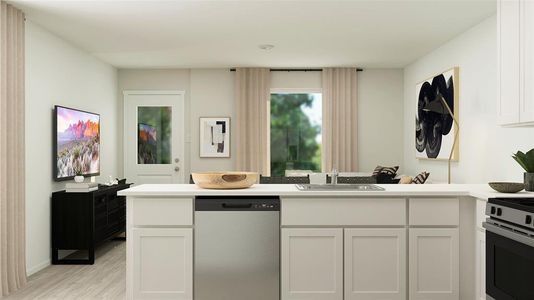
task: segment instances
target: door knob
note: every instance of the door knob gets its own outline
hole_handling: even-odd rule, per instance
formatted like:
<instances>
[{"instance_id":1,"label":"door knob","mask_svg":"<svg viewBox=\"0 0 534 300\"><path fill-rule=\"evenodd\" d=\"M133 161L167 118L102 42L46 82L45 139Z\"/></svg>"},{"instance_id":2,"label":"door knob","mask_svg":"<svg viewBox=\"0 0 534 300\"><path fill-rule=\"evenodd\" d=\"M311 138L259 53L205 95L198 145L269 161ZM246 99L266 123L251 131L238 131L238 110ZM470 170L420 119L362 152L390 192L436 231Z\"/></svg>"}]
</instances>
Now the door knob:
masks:
<instances>
[{"instance_id":1,"label":"door knob","mask_svg":"<svg viewBox=\"0 0 534 300\"><path fill-rule=\"evenodd\" d=\"M174 169L175 172L178 172L180 169L177 165Z\"/></svg>"},{"instance_id":2,"label":"door knob","mask_svg":"<svg viewBox=\"0 0 534 300\"><path fill-rule=\"evenodd\" d=\"M175 158L174 162L175 160L175 163L177 163L179 162L179 158Z\"/></svg>"}]
</instances>

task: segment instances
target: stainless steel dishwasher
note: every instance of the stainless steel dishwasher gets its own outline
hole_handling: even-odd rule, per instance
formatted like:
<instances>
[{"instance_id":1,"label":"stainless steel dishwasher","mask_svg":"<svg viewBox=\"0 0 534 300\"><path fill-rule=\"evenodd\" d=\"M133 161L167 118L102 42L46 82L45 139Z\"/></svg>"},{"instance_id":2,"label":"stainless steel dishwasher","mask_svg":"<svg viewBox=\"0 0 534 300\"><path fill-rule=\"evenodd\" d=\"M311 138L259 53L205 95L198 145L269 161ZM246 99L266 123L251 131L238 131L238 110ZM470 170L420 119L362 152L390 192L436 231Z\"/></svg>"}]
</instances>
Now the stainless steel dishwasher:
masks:
<instances>
[{"instance_id":1,"label":"stainless steel dishwasher","mask_svg":"<svg viewBox=\"0 0 534 300\"><path fill-rule=\"evenodd\" d=\"M280 227L280 202L278 197L224 197L200 196L195 198L194 259L194 300L276 300L280 298L279 286L280 282L279 237Z\"/></svg>"}]
</instances>

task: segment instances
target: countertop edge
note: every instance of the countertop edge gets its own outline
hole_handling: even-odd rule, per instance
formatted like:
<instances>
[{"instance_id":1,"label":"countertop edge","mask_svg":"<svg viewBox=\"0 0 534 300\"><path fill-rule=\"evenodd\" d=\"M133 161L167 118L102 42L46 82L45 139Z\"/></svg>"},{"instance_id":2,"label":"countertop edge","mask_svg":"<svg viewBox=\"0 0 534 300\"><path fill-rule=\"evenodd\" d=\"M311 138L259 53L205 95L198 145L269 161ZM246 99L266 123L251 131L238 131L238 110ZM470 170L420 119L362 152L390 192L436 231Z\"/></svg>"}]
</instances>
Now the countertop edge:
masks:
<instances>
[{"instance_id":1,"label":"countertop edge","mask_svg":"<svg viewBox=\"0 0 534 300\"><path fill-rule=\"evenodd\" d=\"M509 197L513 198L528 197L534 197L534 193L525 191L514 194L506 194L493 191L485 184L454 184L452 185L439 185L411 186L381 185L387 190L383 191L299 191L293 186L282 185L256 186L250 189L232 190L211 190L198 188L192 185L142 185L124 190L118 192L119 195L135 198L158 197L156 198L175 197L214 196L277 196L291 198L344 197L389 197L393 196L400 197L470 197L485 200L496 197Z\"/></svg>"}]
</instances>

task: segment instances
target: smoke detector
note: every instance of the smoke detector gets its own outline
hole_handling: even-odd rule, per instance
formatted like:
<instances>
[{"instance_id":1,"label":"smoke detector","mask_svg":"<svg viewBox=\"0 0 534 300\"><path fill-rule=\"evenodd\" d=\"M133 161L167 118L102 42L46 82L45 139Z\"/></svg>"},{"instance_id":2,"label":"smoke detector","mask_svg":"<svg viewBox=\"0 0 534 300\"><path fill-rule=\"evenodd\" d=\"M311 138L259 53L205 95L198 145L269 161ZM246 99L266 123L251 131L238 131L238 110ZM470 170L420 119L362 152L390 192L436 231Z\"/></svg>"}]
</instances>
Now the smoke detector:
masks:
<instances>
[{"instance_id":1,"label":"smoke detector","mask_svg":"<svg viewBox=\"0 0 534 300\"><path fill-rule=\"evenodd\" d=\"M261 50L266 50L266 51L270 50L274 48L274 45L268 44L262 44L258 46Z\"/></svg>"}]
</instances>

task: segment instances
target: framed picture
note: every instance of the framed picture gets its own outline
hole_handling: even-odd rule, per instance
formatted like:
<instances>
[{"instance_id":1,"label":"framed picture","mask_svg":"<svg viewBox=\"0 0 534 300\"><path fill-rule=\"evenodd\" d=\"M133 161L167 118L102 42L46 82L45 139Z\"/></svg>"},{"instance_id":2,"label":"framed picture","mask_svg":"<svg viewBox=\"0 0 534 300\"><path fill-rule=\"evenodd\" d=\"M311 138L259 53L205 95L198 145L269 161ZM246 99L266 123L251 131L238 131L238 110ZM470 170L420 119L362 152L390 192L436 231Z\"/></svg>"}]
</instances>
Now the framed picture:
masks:
<instances>
[{"instance_id":1,"label":"framed picture","mask_svg":"<svg viewBox=\"0 0 534 300\"><path fill-rule=\"evenodd\" d=\"M230 117L201 117L199 130L200 134L200 157L230 157Z\"/></svg>"},{"instance_id":2,"label":"framed picture","mask_svg":"<svg viewBox=\"0 0 534 300\"><path fill-rule=\"evenodd\" d=\"M458 142L454 143L455 136L457 129L447 107L444 105L443 100L449 106L450 110L458 121L459 111L459 94L458 83L459 67L454 67L430 78L416 85L416 91L417 91L415 103L416 108L415 119L415 140L416 158L421 159L444 160L448 160L452 150L452 161L458 160L459 148Z\"/></svg>"}]
</instances>

